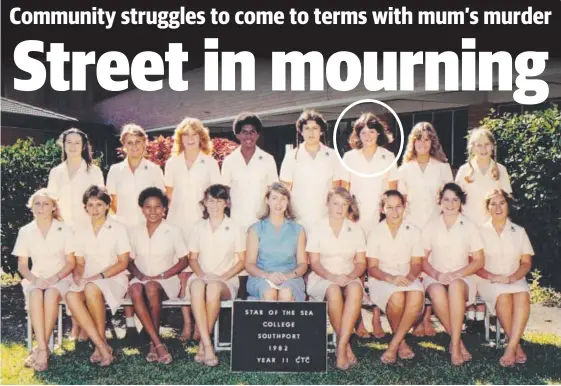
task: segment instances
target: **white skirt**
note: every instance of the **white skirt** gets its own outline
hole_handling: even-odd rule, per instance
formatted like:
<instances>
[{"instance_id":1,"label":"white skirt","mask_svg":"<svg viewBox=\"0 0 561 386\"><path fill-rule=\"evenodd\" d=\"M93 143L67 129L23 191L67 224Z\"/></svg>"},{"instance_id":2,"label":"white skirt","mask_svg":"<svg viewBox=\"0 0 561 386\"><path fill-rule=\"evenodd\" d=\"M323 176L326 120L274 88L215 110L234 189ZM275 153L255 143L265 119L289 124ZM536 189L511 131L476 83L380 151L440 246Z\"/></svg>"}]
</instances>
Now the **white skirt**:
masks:
<instances>
[{"instance_id":1,"label":"white skirt","mask_svg":"<svg viewBox=\"0 0 561 386\"><path fill-rule=\"evenodd\" d=\"M337 283L327 280L312 272L308 280L308 287L306 291L313 301L322 302L325 298L328 287L333 284L337 285ZM362 282L358 278L349 282L349 284L355 282L362 286ZM311 276L314 275L315 277Z\"/></svg>"},{"instance_id":2,"label":"white skirt","mask_svg":"<svg viewBox=\"0 0 561 386\"><path fill-rule=\"evenodd\" d=\"M529 287L525 278L522 278L516 282L509 284L493 283L488 280L484 279L480 281L478 289L480 295L486 303L489 308L495 310L497 298L502 294L509 294L521 292L529 292Z\"/></svg>"},{"instance_id":3,"label":"white skirt","mask_svg":"<svg viewBox=\"0 0 561 386\"><path fill-rule=\"evenodd\" d=\"M92 281L101 291L107 304L114 315L121 305L128 290L128 274L122 273L116 276ZM71 292L80 292L84 291L85 287L84 285L77 286L74 282L68 291Z\"/></svg>"},{"instance_id":4,"label":"white skirt","mask_svg":"<svg viewBox=\"0 0 561 386\"><path fill-rule=\"evenodd\" d=\"M54 288L58 290L60 294L62 299L64 299L67 292L73 282L70 278L71 276L70 274L68 277L64 278L53 285L48 287L47 289ZM28 304L29 300L29 296L32 290L39 288L34 285L26 279L23 279L21 282L22 289L24 294L25 304L25 309L29 311Z\"/></svg>"},{"instance_id":5,"label":"white skirt","mask_svg":"<svg viewBox=\"0 0 561 386\"><path fill-rule=\"evenodd\" d=\"M419 291L424 292L423 284L417 278L407 286L397 286L393 284L370 277L368 281L369 295L371 302L379 308L385 313L386 312L387 304L390 298L394 293L399 292Z\"/></svg>"},{"instance_id":6,"label":"white skirt","mask_svg":"<svg viewBox=\"0 0 561 386\"><path fill-rule=\"evenodd\" d=\"M466 306L473 305L475 302L477 287L475 283L474 276L468 276L459 278L464 281L468 287L468 299L466 302ZM422 283L426 292L431 284L441 284L436 280L428 275L424 275Z\"/></svg>"},{"instance_id":7,"label":"white skirt","mask_svg":"<svg viewBox=\"0 0 561 386\"><path fill-rule=\"evenodd\" d=\"M236 300L237 296L240 284L239 285L239 280L238 276L235 276L227 281L216 279L201 279L207 284L212 281L218 281L224 283L230 291L230 300ZM186 285L185 297L181 300L191 300L190 287L194 280L199 279L194 272L189 278Z\"/></svg>"},{"instance_id":8,"label":"white skirt","mask_svg":"<svg viewBox=\"0 0 561 386\"><path fill-rule=\"evenodd\" d=\"M175 275L171 277L163 280L158 279L154 279L143 281L141 281L137 278L132 279L129 283L129 287L136 283L140 283L140 284L144 285L149 282L153 281L158 283L161 285L169 300L177 300L179 296L179 293L181 285L178 275Z\"/></svg>"}]
</instances>

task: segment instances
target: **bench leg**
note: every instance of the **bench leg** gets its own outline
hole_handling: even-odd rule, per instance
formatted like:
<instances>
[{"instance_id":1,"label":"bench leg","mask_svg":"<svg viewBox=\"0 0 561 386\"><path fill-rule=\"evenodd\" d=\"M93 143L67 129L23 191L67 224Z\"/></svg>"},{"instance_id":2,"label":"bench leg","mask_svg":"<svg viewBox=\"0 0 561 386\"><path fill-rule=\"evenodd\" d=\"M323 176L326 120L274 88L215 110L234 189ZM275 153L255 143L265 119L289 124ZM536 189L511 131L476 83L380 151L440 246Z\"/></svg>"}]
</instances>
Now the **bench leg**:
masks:
<instances>
[{"instance_id":1,"label":"bench leg","mask_svg":"<svg viewBox=\"0 0 561 386\"><path fill-rule=\"evenodd\" d=\"M32 327L31 320L29 312L27 314L27 348L30 353L32 349Z\"/></svg>"},{"instance_id":2,"label":"bench leg","mask_svg":"<svg viewBox=\"0 0 561 386\"><path fill-rule=\"evenodd\" d=\"M500 339L501 333L501 327L500 322L498 316L496 319L496 348L499 348L501 345Z\"/></svg>"},{"instance_id":3,"label":"bench leg","mask_svg":"<svg viewBox=\"0 0 561 386\"><path fill-rule=\"evenodd\" d=\"M219 324L220 314L219 314L216 320L214 327L214 334L213 338L214 348L215 352L216 352L220 351L219 346Z\"/></svg>"},{"instance_id":4,"label":"bench leg","mask_svg":"<svg viewBox=\"0 0 561 386\"><path fill-rule=\"evenodd\" d=\"M59 303L58 316L58 329L57 333L58 335L57 339L57 343L59 347L62 347L63 333L63 305Z\"/></svg>"},{"instance_id":5,"label":"bench leg","mask_svg":"<svg viewBox=\"0 0 561 386\"><path fill-rule=\"evenodd\" d=\"M49 340L49 348L50 352L53 352L54 350L54 332L50 335Z\"/></svg>"},{"instance_id":6,"label":"bench leg","mask_svg":"<svg viewBox=\"0 0 561 386\"><path fill-rule=\"evenodd\" d=\"M485 338L486 342L489 342L490 338L490 313L486 307L484 323L485 331Z\"/></svg>"}]
</instances>

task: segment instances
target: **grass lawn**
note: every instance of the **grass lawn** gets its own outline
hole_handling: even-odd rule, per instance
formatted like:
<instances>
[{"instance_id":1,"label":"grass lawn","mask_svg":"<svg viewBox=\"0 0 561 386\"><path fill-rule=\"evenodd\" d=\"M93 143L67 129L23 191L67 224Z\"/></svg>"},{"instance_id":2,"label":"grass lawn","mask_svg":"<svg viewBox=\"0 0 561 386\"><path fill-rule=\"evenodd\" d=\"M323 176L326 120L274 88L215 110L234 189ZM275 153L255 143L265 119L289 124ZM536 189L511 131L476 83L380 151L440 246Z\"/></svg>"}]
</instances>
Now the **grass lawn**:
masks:
<instances>
[{"instance_id":1,"label":"grass lawn","mask_svg":"<svg viewBox=\"0 0 561 386\"><path fill-rule=\"evenodd\" d=\"M103 369L89 364L88 360L91 350L89 344L64 341L62 349L56 350L47 372L35 374L33 370L23 367L26 350L24 343L6 342L1 345L2 384L548 384L561 383L561 337L555 335L528 333L523 344L529 358L528 363L511 369L503 369L497 364L502 351L483 345L481 335L465 335L465 341L474 358L471 363L459 368L450 365L449 355L445 350L449 340L443 333L433 338L410 338L410 343L418 355L411 361L400 361L394 366L383 365L379 359L389 340L355 340L353 345L359 360L358 366L347 372L336 370L333 365L334 358L330 355L328 372L324 374L231 373L229 363L230 353L220 353L221 364L216 368L203 367L192 360L197 348L194 344L183 344L173 337L167 337L166 342L176 360L170 365L148 364L145 360L146 348L127 347L124 340L110 340L118 359L111 367Z\"/></svg>"}]
</instances>

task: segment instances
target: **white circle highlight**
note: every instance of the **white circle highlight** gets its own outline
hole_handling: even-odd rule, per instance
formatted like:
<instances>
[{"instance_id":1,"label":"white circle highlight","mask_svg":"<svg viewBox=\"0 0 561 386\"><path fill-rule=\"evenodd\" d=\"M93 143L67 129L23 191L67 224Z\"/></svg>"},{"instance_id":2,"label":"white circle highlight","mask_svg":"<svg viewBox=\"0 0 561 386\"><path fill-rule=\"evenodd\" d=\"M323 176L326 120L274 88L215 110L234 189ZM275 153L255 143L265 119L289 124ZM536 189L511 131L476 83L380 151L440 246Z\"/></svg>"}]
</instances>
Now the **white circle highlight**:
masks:
<instances>
[{"instance_id":1,"label":"white circle highlight","mask_svg":"<svg viewBox=\"0 0 561 386\"><path fill-rule=\"evenodd\" d=\"M397 162L403 151L404 139L404 132L402 124L396 112L385 103L374 99L362 99L354 102L344 109L337 119L333 132L333 138L335 151L341 163L345 168L348 171L358 176L366 178L373 178L387 173ZM341 120L348 111L355 106L363 103L374 103L380 105L392 113L398 124L401 134L400 147L397 155L392 163L384 170L372 174L360 173L349 167L346 164L339 153L337 145L337 131Z\"/></svg>"}]
</instances>

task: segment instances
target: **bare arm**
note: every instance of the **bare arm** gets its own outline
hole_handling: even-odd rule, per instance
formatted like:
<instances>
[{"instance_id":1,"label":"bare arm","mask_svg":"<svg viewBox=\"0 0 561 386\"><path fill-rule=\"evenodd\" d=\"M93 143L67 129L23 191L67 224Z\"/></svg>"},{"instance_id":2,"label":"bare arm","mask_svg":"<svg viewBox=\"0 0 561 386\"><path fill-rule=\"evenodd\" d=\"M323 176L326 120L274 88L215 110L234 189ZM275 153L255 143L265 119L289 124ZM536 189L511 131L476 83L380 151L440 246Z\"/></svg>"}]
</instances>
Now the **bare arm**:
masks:
<instances>
[{"instance_id":1,"label":"bare arm","mask_svg":"<svg viewBox=\"0 0 561 386\"><path fill-rule=\"evenodd\" d=\"M332 274L331 272L324 268L320 261L320 254L318 253L309 253L310 263L312 271L316 273L319 276L327 280L334 282L337 275Z\"/></svg>"},{"instance_id":2,"label":"bare arm","mask_svg":"<svg viewBox=\"0 0 561 386\"><path fill-rule=\"evenodd\" d=\"M190 252L189 255L189 264L192 269L193 273L199 278L203 278L205 276L205 272L203 272L198 261L199 252Z\"/></svg>"},{"instance_id":3,"label":"bare arm","mask_svg":"<svg viewBox=\"0 0 561 386\"><path fill-rule=\"evenodd\" d=\"M28 265L29 257L25 257L19 256L18 259L18 270L21 276L26 279L30 282L34 284L35 280L39 278L38 277L32 274L30 270Z\"/></svg>"},{"instance_id":4,"label":"bare arm","mask_svg":"<svg viewBox=\"0 0 561 386\"><path fill-rule=\"evenodd\" d=\"M240 273L243 269L245 264L245 252L238 252L236 253L238 256L238 260L235 265L222 275L222 278L227 281L228 280L234 277Z\"/></svg>"},{"instance_id":5,"label":"bare arm","mask_svg":"<svg viewBox=\"0 0 561 386\"><path fill-rule=\"evenodd\" d=\"M422 263L423 257L413 257L410 265L410 269L408 274L407 274L406 278L412 281L416 280L419 276L422 270Z\"/></svg>"},{"instance_id":6,"label":"bare arm","mask_svg":"<svg viewBox=\"0 0 561 386\"><path fill-rule=\"evenodd\" d=\"M252 276L257 277L267 278L269 273L262 270L257 267L256 263L258 255L259 240L257 234L253 229L249 229L247 239L247 246L245 264L245 268L248 273Z\"/></svg>"},{"instance_id":7,"label":"bare arm","mask_svg":"<svg viewBox=\"0 0 561 386\"><path fill-rule=\"evenodd\" d=\"M129 252L127 252L117 256L117 262L108 268L104 270L100 273L91 277L85 279L88 281L96 280L104 278L109 278L117 275L127 269L129 262ZM103 274L103 278L102 275L100 275Z\"/></svg>"},{"instance_id":8,"label":"bare arm","mask_svg":"<svg viewBox=\"0 0 561 386\"><path fill-rule=\"evenodd\" d=\"M366 258L366 253L364 252L356 252L354 260L355 262L353 271L346 276L351 280L354 280L360 277L365 273L367 265Z\"/></svg>"},{"instance_id":9,"label":"bare arm","mask_svg":"<svg viewBox=\"0 0 561 386\"><path fill-rule=\"evenodd\" d=\"M438 281L438 278L441 273L441 272L435 269L429 262L429 258L431 251L425 249L425 254L426 254L425 258L422 259L422 271L426 273L429 276Z\"/></svg>"},{"instance_id":10,"label":"bare arm","mask_svg":"<svg viewBox=\"0 0 561 386\"><path fill-rule=\"evenodd\" d=\"M306 242L306 238L304 229L301 230L298 236L296 258L297 256L297 265L296 269L288 272L285 272L284 275L287 279L297 278L303 276L307 272L308 266L307 255L305 249Z\"/></svg>"},{"instance_id":11,"label":"bare arm","mask_svg":"<svg viewBox=\"0 0 561 386\"><path fill-rule=\"evenodd\" d=\"M188 263L187 256L183 256L185 257L181 257L177 263L165 271L161 274L162 278L163 279L167 279L179 274L181 272L188 266Z\"/></svg>"},{"instance_id":12,"label":"bare arm","mask_svg":"<svg viewBox=\"0 0 561 386\"><path fill-rule=\"evenodd\" d=\"M117 213L118 203L118 197L116 194L112 194L114 195L111 195L111 201L110 208L112 213L115 214Z\"/></svg>"},{"instance_id":13,"label":"bare arm","mask_svg":"<svg viewBox=\"0 0 561 386\"><path fill-rule=\"evenodd\" d=\"M379 259L377 258L369 258L368 261L368 275L378 280L383 281L390 283L393 283L394 276L387 273L383 271L379 268Z\"/></svg>"},{"instance_id":14,"label":"bare arm","mask_svg":"<svg viewBox=\"0 0 561 386\"><path fill-rule=\"evenodd\" d=\"M522 254L521 262L519 267L517 271L513 274L509 276L511 282L514 282L519 280L523 278L527 275L531 268L531 259L532 259L531 255L527 254L523 255Z\"/></svg>"},{"instance_id":15,"label":"bare arm","mask_svg":"<svg viewBox=\"0 0 561 386\"><path fill-rule=\"evenodd\" d=\"M469 264L463 268L452 273L460 277L464 277L469 276L474 274L484 267L484 257L483 248L473 253Z\"/></svg>"},{"instance_id":16,"label":"bare arm","mask_svg":"<svg viewBox=\"0 0 561 386\"><path fill-rule=\"evenodd\" d=\"M138 268L135 263L135 261L134 259L130 259L130 261L128 265L128 270L133 276L141 281L143 281L147 280L147 276L142 273Z\"/></svg>"}]
</instances>

